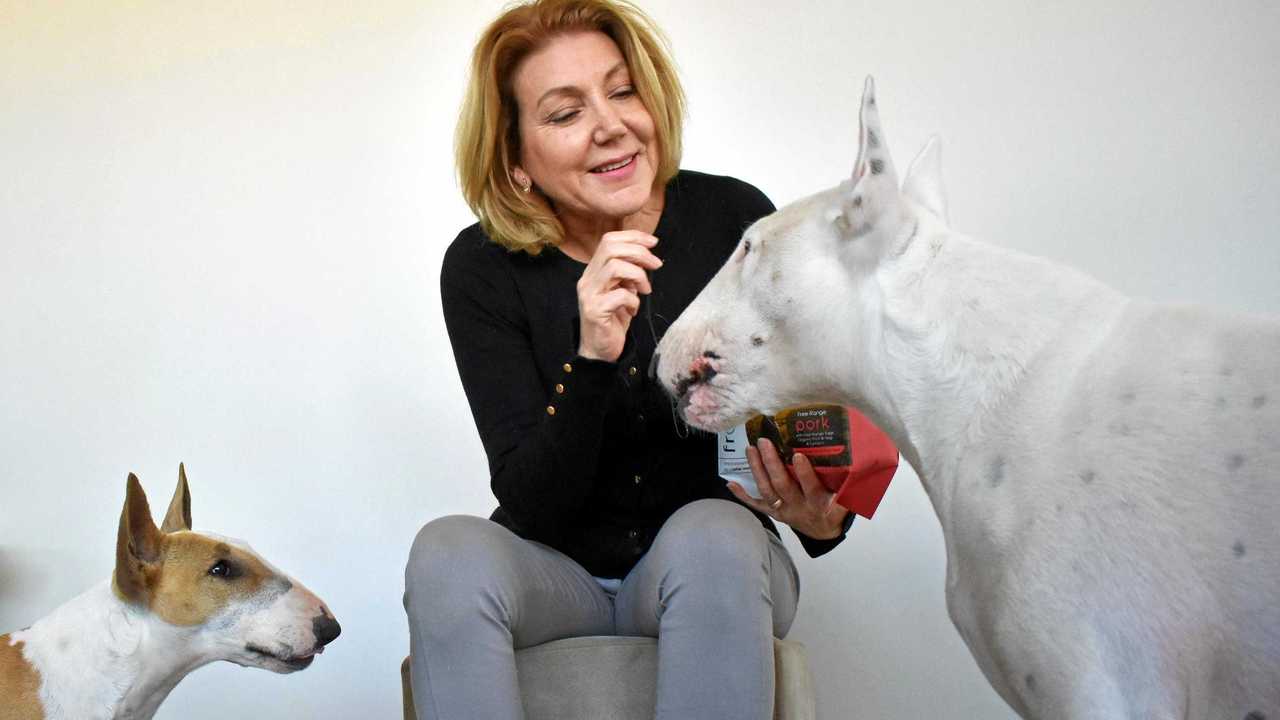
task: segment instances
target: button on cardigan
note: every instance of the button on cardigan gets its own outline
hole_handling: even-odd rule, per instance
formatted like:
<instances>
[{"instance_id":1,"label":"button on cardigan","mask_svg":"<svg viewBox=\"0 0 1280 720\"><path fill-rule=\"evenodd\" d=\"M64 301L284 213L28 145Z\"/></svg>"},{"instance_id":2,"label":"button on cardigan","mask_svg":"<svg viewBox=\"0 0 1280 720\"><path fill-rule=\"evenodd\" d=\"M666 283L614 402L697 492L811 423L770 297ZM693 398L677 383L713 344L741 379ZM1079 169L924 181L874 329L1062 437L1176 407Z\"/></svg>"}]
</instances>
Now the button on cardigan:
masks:
<instances>
[{"instance_id":1,"label":"button on cardigan","mask_svg":"<svg viewBox=\"0 0 1280 720\"><path fill-rule=\"evenodd\" d=\"M754 186L729 178L682 170L665 188L665 206L654 235L660 240L654 251L665 263L650 275L653 293L642 297L641 309L632 321L622 355L615 363L579 357L576 284L585 266L553 248L536 256L510 252L488 239L477 223L463 230L447 250L441 273L442 307L458 370L488 461L491 487L500 505L491 517L522 537L547 544L569 555L597 577L623 577L646 551L666 519L684 504L707 497L736 501L717 472L716 435L685 426L659 384L637 368L647 368L662 334L728 258L746 227L775 208ZM815 558L843 540L815 540L796 533L807 552ZM764 527L777 534L771 519L756 512Z\"/></svg>"}]
</instances>

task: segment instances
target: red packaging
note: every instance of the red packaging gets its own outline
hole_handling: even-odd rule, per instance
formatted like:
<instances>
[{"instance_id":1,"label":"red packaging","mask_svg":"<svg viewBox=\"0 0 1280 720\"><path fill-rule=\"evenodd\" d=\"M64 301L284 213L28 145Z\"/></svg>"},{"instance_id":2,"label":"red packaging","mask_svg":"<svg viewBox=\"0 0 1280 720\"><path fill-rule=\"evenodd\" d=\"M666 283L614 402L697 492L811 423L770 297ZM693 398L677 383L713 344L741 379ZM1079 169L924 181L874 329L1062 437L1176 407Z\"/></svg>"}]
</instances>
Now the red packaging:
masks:
<instances>
[{"instance_id":1,"label":"red packaging","mask_svg":"<svg viewBox=\"0 0 1280 720\"><path fill-rule=\"evenodd\" d=\"M790 466L797 451L807 457L820 481L836 495L835 501L856 514L871 519L884 496L899 464L899 456L896 446L883 432L853 408L836 405L807 405L788 409L774 416L757 416L746 423L747 440L754 447L760 437L767 437L776 446L782 459Z\"/></svg>"}]
</instances>

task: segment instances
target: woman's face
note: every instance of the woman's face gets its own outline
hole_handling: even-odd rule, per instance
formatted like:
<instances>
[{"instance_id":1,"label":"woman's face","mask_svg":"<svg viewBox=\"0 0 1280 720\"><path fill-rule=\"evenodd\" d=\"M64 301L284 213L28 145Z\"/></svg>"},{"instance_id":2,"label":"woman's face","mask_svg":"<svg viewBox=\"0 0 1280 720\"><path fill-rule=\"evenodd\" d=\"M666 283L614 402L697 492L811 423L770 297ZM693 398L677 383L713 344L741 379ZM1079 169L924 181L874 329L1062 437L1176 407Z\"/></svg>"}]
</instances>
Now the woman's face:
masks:
<instances>
[{"instance_id":1,"label":"woman's face","mask_svg":"<svg viewBox=\"0 0 1280 720\"><path fill-rule=\"evenodd\" d=\"M652 194L658 153L652 118L636 93L625 61L615 42L602 32L586 31L557 36L517 65L512 80L517 105L521 148L518 169L528 174L535 186L553 201L558 214L590 218L623 218L641 210Z\"/></svg>"}]
</instances>

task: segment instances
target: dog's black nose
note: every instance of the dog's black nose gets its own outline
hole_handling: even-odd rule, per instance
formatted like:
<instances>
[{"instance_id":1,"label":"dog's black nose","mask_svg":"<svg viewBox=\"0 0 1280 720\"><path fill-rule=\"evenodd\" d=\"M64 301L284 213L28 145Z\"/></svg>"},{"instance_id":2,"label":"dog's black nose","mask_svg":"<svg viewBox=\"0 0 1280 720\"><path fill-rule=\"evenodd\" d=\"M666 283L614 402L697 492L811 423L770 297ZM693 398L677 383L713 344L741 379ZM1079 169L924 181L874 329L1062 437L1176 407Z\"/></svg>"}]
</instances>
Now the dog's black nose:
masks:
<instances>
[{"instance_id":1,"label":"dog's black nose","mask_svg":"<svg viewBox=\"0 0 1280 720\"><path fill-rule=\"evenodd\" d=\"M330 615L325 613L313 619L313 631L316 638L317 645L323 646L328 644L338 637L341 631L340 624Z\"/></svg>"},{"instance_id":2,"label":"dog's black nose","mask_svg":"<svg viewBox=\"0 0 1280 720\"><path fill-rule=\"evenodd\" d=\"M655 380L660 357L659 353L655 352L652 357L647 370L647 375L650 380Z\"/></svg>"}]
</instances>

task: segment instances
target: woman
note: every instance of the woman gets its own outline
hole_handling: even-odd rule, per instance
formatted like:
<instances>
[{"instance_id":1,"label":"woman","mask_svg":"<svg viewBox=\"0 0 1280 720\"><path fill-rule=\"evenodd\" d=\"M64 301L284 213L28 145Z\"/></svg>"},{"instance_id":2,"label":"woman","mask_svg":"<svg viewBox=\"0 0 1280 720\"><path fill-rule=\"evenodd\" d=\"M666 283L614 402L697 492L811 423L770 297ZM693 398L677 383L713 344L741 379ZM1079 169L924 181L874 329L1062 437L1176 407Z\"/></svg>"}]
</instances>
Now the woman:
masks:
<instances>
[{"instance_id":1,"label":"woman","mask_svg":"<svg viewBox=\"0 0 1280 720\"><path fill-rule=\"evenodd\" d=\"M414 693L421 718L522 718L513 650L572 635L659 635L658 718L769 718L773 707L772 637L785 635L795 614L799 578L770 517L792 525L809 555L818 556L841 542L851 519L799 459L793 481L767 441L749 457L763 498L749 498L736 483L731 491L717 475L716 438L681 427L659 385L644 373L660 335L728 257L745 227L774 208L758 190L737 180L678 170L683 96L658 31L637 9L614 0L540 0L508 10L487 29L477 46L456 140L462 191L481 222L462 231L446 253L441 278L444 315L459 371L488 458L493 490L500 504L490 520L455 515L430 522L416 537L406 572L405 604L410 619Z\"/></svg>"}]
</instances>

